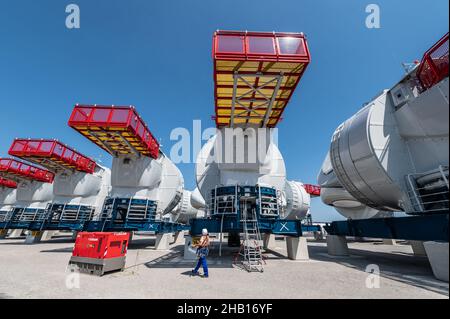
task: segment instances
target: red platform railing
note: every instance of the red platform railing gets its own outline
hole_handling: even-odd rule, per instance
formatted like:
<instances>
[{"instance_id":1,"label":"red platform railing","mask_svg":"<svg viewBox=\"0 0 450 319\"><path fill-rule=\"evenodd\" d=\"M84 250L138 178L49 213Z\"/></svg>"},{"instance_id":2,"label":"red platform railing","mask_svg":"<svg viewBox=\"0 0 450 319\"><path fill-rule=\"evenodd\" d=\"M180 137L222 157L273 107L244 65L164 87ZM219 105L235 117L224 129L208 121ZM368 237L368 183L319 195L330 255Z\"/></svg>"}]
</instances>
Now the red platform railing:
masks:
<instances>
[{"instance_id":1,"label":"red platform railing","mask_svg":"<svg viewBox=\"0 0 450 319\"><path fill-rule=\"evenodd\" d=\"M12 144L8 154L42 166L54 172L61 170L72 169L92 174L95 170L96 166L96 162L56 140L32 139L16 139Z\"/></svg>"},{"instance_id":2,"label":"red platform railing","mask_svg":"<svg viewBox=\"0 0 450 319\"><path fill-rule=\"evenodd\" d=\"M1 177L13 180L20 179L32 180L41 182L46 183L52 183L54 179L54 175L52 172L12 159L4 158L0 158L0 175Z\"/></svg>"},{"instance_id":3,"label":"red platform railing","mask_svg":"<svg viewBox=\"0 0 450 319\"><path fill-rule=\"evenodd\" d=\"M5 179L4 179L0 177L0 187L4 187L13 189L17 188L17 183L11 180Z\"/></svg>"},{"instance_id":4,"label":"red platform railing","mask_svg":"<svg viewBox=\"0 0 450 319\"><path fill-rule=\"evenodd\" d=\"M321 194L321 187L316 185L308 184L304 184L304 187L307 193L313 196L320 196Z\"/></svg>"},{"instance_id":5,"label":"red platform railing","mask_svg":"<svg viewBox=\"0 0 450 319\"><path fill-rule=\"evenodd\" d=\"M85 105L76 105L73 110L68 125L73 128L113 156L124 154L140 154L157 159L159 155L159 144L137 112L134 107Z\"/></svg>"},{"instance_id":6,"label":"red platform railing","mask_svg":"<svg viewBox=\"0 0 450 319\"><path fill-rule=\"evenodd\" d=\"M437 43L424 54L422 61L417 72L417 76L421 85L423 90L427 90L444 79L444 78L449 76L449 34L447 33L444 37L440 39Z\"/></svg>"},{"instance_id":7,"label":"red platform railing","mask_svg":"<svg viewBox=\"0 0 450 319\"><path fill-rule=\"evenodd\" d=\"M250 126L274 127L281 121L283 113L310 62L310 54L304 33L257 32L241 31L226 31L220 30L214 33L213 44L215 111L215 118L217 128L237 125Z\"/></svg>"}]
</instances>

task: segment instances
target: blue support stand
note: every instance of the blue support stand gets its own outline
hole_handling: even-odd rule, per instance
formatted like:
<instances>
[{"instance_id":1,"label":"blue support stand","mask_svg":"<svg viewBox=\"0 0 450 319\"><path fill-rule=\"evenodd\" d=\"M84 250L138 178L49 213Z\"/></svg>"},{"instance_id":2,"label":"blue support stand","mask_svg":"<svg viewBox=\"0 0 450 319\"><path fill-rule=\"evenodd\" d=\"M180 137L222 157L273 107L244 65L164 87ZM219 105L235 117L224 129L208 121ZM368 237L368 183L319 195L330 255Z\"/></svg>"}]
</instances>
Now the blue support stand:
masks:
<instances>
[{"instance_id":1,"label":"blue support stand","mask_svg":"<svg viewBox=\"0 0 450 319\"><path fill-rule=\"evenodd\" d=\"M449 242L449 213L433 214L415 216L382 218L358 220L335 221L325 227L326 232L331 235L391 239L397 239L423 241L438 241Z\"/></svg>"}]
</instances>

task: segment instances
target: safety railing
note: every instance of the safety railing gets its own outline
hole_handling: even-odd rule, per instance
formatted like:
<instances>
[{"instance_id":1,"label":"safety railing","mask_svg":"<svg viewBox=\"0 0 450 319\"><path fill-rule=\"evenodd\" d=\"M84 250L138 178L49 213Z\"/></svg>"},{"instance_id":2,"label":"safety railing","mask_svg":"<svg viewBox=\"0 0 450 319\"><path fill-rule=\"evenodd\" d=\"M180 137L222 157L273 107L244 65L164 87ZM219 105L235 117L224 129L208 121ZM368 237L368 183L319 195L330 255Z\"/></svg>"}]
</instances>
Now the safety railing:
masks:
<instances>
[{"instance_id":1,"label":"safety railing","mask_svg":"<svg viewBox=\"0 0 450 319\"><path fill-rule=\"evenodd\" d=\"M420 174L411 174L407 176L408 195L411 203L411 209L406 213L417 214L423 214L444 213L449 211L449 192L448 171L448 167L439 167L439 169L432 173ZM427 183L422 183L419 181L427 179Z\"/></svg>"},{"instance_id":2,"label":"safety railing","mask_svg":"<svg viewBox=\"0 0 450 319\"><path fill-rule=\"evenodd\" d=\"M304 189L305 187L306 192L312 196L320 196L321 194L321 187L317 185L308 184L304 184Z\"/></svg>"},{"instance_id":3,"label":"safety railing","mask_svg":"<svg viewBox=\"0 0 450 319\"><path fill-rule=\"evenodd\" d=\"M13 189L17 188L17 183L11 180L5 179L0 177L0 187L4 187Z\"/></svg>"},{"instance_id":4,"label":"safety railing","mask_svg":"<svg viewBox=\"0 0 450 319\"><path fill-rule=\"evenodd\" d=\"M47 183L52 183L54 179L54 174L46 170L35 167L13 159L0 158L0 176L10 179L18 178L21 179L33 180L42 182Z\"/></svg>"},{"instance_id":5,"label":"safety railing","mask_svg":"<svg viewBox=\"0 0 450 319\"><path fill-rule=\"evenodd\" d=\"M75 105L69 121L69 125L83 135L113 156L124 154L132 154L149 156L156 159L159 155L160 146L157 140L152 134L145 123L136 111L134 107L130 106L126 107L120 106Z\"/></svg>"},{"instance_id":6,"label":"safety railing","mask_svg":"<svg viewBox=\"0 0 450 319\"><path fill-rule=\"evenodd\" d=\"M56 140L32 139L16 139L12 144L9 151L9 154L29 161L47 168L53 171L57 171L61 169L73 169L89 173L93 173L96 166L96 162Z\"/></svg>"},{"instance_id":7,"label":"safety railing","mask_svg":"<svg viewBox=\"0 0 450 319\"><path fill-rule=\"evenodd\" d=\"M422 61L417 72L417 76L421 85L423 91L427 90L444 79L444 78L449 76L449 34L447 33L444 37L440 39L437 43L424 54Z\"/></svg>"}]
</instances>

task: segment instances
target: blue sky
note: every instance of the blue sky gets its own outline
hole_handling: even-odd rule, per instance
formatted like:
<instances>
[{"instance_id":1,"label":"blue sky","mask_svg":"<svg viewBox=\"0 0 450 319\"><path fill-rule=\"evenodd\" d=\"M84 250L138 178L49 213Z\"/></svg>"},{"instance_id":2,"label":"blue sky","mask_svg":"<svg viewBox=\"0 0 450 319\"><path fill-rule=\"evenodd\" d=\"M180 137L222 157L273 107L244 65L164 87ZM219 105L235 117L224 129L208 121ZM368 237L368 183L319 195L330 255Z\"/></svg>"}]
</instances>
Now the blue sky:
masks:
<instances>
[{"instance_id":1,"label":"blue sky","mask_svg":"<svg viewBox=\"0 0 450 319\"><path fill-rule=\"evenodd\" d=\"M285 158L289 178L314 183L327 150L334 129L380 91L393 85L403 74L401 63L420 59L423 52L448 31L448 0L420 1L416 0L362 1L309 0L251 1L172 0L160 1L130 0L126 1L86 0L0 0L0 156L6 156L13 137L57 138L107 165L111 162L110 156L65 125L75 103L135 105L152 131L161 141L164 151L168 154L175 141L170 141L170 131L176 127L191 128L193 119L201 120L204 127L214 126L211 116L214 112L211 49L212 34L216 29L266 31L304 32L307 36L312 58L311 64L284 114L284 120L279 126L280 149ZM70 2L79 5L81 12L81 29L70 30L65 27L65 8ZM381 29L366 29L366 6L370 3L377 3L381 10ZM313 204L313 214L316 221L336 219L339 215L316 199ZM180 164L187 186L192 189L195 185L193 164Z\"/></svg>"}]
</instances>

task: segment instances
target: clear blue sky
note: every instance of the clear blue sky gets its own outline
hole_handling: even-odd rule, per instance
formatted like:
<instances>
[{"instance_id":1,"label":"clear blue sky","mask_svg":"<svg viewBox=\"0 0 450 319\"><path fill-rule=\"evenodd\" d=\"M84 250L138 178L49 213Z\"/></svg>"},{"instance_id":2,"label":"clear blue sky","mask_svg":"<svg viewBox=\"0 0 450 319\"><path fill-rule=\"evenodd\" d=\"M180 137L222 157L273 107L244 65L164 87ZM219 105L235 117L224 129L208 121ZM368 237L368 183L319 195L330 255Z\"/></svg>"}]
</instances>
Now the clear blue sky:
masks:
<instances>
[{"instance_id":1,"label":"clear blue sky","mask_svg":"<svg viewBox=\"0 0 450 319\"><path fill-rule=\"evenodd\" d=\"M57 138L109 166L110 157L66 125L72 107L75 103L120 104L135 105L152 131L162 142L164 151L168 154L173 143L169 138L171 130L176 127L191 128L193 119L201 119L204 126L214 126L210 116L214 113L211 49L212 34L216 29L303 32L308 36L312 62L284 115L284 121L279 125L280 147L286 161L289 178L314 183L327 150L334 129L380 91L393 85L402 75L401 63L420 59L423 52L448 31L448 0L419 1L415 0L320 1L316 0L245 1L179 0L152 1L142 0L70 0L0 0L0 156L5 156L13 137ZM65 27L65 7L71 3L77 3L81 10L81 29L71 31ZM370 3L379 4L381 11L381 29L367 29L365 7ZM340 217L317 199L312 206L315 220L328 220ZM195 186L193 164L179 165L189 189Z\"/></svg>"}]
</instances>

